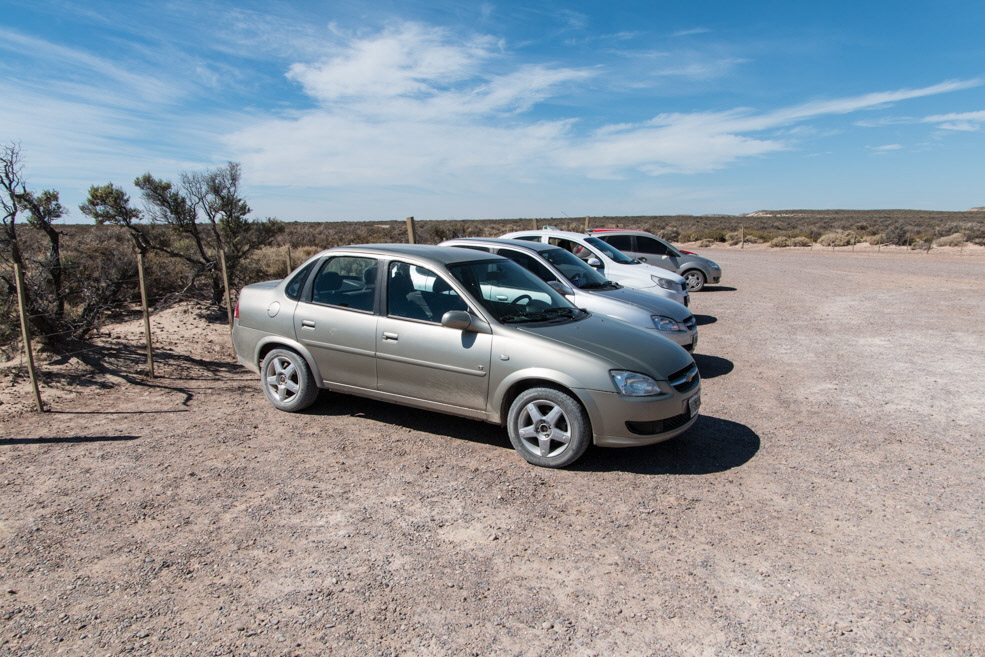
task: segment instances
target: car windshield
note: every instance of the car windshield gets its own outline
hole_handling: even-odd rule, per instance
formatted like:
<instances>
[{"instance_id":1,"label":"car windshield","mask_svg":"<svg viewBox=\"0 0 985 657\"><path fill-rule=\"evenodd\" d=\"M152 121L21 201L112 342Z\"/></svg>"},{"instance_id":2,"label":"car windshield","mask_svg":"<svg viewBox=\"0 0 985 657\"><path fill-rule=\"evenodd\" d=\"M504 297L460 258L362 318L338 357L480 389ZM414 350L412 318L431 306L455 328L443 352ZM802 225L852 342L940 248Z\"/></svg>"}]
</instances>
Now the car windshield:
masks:
<instances>
[{"instance_id":1,"label":"car windshield","mask_svg":"<svg viewBox=\"0 0 985 657\"><path fill-rule=\"evenodd\" d=\"M580 289L587 290L613 289L619 287L619 285L607 279L595 269L582 260L565 249L557 248L541 252L542 257L564 275L572 285Z\"/></svg>"},{"instance_id":2,"label":"car windshield","mask_svg":"<svg viewBox=\"0 0 985 657\"><path fill-rule=\"evenodd\" d=\"M512 324L540 322L565 323L584 318L588 313L575 307L560 294L520 265L506 259L497 259L449 265L449 271L488 312L499 322Z\"/></svg>"},{"instance_id":3,"label":"car windshield","mask_svg":"<svg viewBox=\"0 0 985 657\"><path fill-rule=\"evenodd\" d=\"M593 237L586 237L585 242L601 252L618 264L639 264L639 262L623 253L600 239Z\"/></svg>"}]
</instances>

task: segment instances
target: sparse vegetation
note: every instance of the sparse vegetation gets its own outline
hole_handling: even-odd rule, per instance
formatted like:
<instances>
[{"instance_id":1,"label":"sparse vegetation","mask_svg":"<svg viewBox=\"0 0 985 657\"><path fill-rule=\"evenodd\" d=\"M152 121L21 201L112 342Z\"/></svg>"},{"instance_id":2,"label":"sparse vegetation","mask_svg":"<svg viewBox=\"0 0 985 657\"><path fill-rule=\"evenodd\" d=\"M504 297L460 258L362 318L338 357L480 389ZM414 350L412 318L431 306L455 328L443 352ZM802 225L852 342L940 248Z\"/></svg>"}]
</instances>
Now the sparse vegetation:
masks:
<instances>
[{"instance_id":1,"label":"sparse vegetation","mask_svg":"<svg viewBox=\"0 0 985 657\"><path fill-rule=\"evenodd\" d=\"M822 246L829 247L840 247L849 246L858 243L857 235L851 231L838 230L825 234L818 238L817 243Z\"/></svg>"},{"instance_id":2,"label":"sparse vegetation","mask_svg":"<svg viewBox=\"0 0 985 657\"><path fill-rule=\"evenodd\" d=\"M8 294L0 298L0 345L8 345L19 336L12 272L13 262L23 262L27 285L34 297L30 312L43 321L61 315L59 328L34 327L41 333L60 330L81 340L106 317L132 310L138 295L134 252L144 252L151 303L187 298L218 302L222 293L217 251L224 250L235 290L247 282L279 278L319 250L344 244L407 242L406 220L307 222L254 221L247 218L250 208L238 193L239 167L234 163L206 173L183 174L177 185L146 174L135 181L143 196L145 210L135 209L126 193L112 184L92 187L82 210L97 225L51 225L64 214L55 191L29 193L21 176L18 147L9 145L4 152L7 182L2 200L4 212L0 278ZM549 225L565 230L605 227L647 230L675 242L698 242L706 248L715 244L766 243L775 248L822 246L841 247L863 242L922 248L985 244L985 211L958 212L811 210L761 211L747 215L689 215L433 221L416 221L417 242L431 244L455 237L485 236Z\"/></svg>"}]
</instances>

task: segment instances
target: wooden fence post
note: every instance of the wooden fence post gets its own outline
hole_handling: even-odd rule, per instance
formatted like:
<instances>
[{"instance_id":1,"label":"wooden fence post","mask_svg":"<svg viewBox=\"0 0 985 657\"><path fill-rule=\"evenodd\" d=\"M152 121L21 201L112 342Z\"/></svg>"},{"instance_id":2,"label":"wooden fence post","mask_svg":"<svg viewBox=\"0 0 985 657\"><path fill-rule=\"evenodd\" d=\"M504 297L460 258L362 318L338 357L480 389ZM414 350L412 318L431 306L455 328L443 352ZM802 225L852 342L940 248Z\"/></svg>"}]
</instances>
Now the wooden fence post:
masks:
<instances>
[{"instance_id":1,"label":"wooden fence post","mask_svg":"<svg viewBox=\"0 0 985 657\"><path fill-rule=\"evenodd\" d=\"M20 265L15 263L15 275L18 299L19 312L22 331L22 336L25 352L27 358L29 373L38 412L44 412L44 408L42 402L38 386L34 365L33 352L31 344L30 336L24 291L24 284L22 271Z\"/></svg>"},{"instance_id":2,"label":"wooden fence post","mask_svg":"<svg viewBox=\"0 0 985 657\"><path fill-rule=\"evenodd\" d=\"M744 226L740 224L740 249L744 249Z\"/></svg>"},{"instance_id":3,"label":"wooden fence post","mask_svg":"<svg viewBox=\"0 0 985 657\"><path fill-rule=\"evenodd\" d=\"M415 221L413 216L411 216L406 218L407 231L408 235L408 244L416 244L416 238Z\"/></svg>"},{"instance_id":4,"label":"wooden fence post","mask_svg":"<svg viewBox=\"0 0 985 657\"><path fill-rule=\"evenodd\" d=\"M225 294L225 299L227 310L228 323L231 331L233 324L233 310L231 304L231 297L228 274L224 252L220 250L219 253L223 279Z\"/></svg>"},{"instance_id":5,"label":"wooden fence post","mask_svg":"<svg viewBox=\"0 0 985 657\"><path fill-rule=\"evenodd\" d=\"M293 266L291 246L288 243L287 248L287 276L293 271Z\"/></svg>"},{"instance_id":6,"label":"wooden fence post","mask_svg":"<svg viewBox=\"0 0 985 657\"><path fill-rule=\"evenodd\" d=\"M149 317L149 308L145 281L143 253L137 252L138 275L141 298L147 358L148 373L151 378L155 377L152 349L152 338Z\"/></svg>"}]
</instances>

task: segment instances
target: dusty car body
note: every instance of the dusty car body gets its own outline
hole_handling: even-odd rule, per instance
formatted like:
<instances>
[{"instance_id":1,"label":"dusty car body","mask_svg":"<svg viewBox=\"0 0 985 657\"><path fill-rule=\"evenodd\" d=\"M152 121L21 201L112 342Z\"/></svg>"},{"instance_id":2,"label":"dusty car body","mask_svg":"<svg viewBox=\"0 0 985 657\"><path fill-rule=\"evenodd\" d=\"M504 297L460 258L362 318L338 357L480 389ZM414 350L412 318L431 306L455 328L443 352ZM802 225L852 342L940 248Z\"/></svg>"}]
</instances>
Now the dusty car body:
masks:
<instances>
[{"instance_id":1,"label":"dusty car body","mask_svg":"<svg viewBox=\"0 0 985 657\"><path fill-rule=\"evenodd\" d=\"M545 283L507 258L458 248L415 245L367 245L329 249L310 258L286 279L248 285L240 292L232 338L239 362L260 374L262 391L276 408L296 412L313 404L321 388L506 425L514 448L531 464L563 468L578 459L590 444L615 447L652 444L685 432L698 418L700 379L691 355L672 341L624 322L580 310ZM503 297L506 281L513 296Z\"/></svg>"},{"instance_id":2,"label":"dusty car body","mask_svg":"<svg viewBox=\"0 0 985 657\"><path fill-rule=\"evenodd\" d=\"M692 252L679 249L665 240L646 231L615 229L594 229L588 233L609 244L620 251L647 264L664 268L683 276L690 292L696 292L702 290L706 284L719 284L722 278L722 270L716 262Z\"/></svg>"},{"instance_id":3,"label":"dusty car body","mask_svg":"<svg viewBox=\"0 0 985 657\"><path fill-rule=\"evenodd\" d=\"M545 229L510 232L499 237L541 242L564 248L583 259L609 279L628 287L638 289L664 297L688 306L690 301L687 285L683 277L665 269L645 264L626 255L598 238L585 234L545 227Z\"/></svg>"},{"instance_id":4,"label":"dusty car body","mask_svg":"<svg viewBox=\"0 0 985 657\"><path fill-rule=\"evenodd\" d=\"M456 238L439 244L445 246L454 246L492 253L508 258L532 272L562 294L576 306L621 320L661 334L690 351L696 348L698 337L697 325L693 314L682 304L610 281L584 261L565 249L540 242L495 238Z\"/></svg>"}]
</instances>

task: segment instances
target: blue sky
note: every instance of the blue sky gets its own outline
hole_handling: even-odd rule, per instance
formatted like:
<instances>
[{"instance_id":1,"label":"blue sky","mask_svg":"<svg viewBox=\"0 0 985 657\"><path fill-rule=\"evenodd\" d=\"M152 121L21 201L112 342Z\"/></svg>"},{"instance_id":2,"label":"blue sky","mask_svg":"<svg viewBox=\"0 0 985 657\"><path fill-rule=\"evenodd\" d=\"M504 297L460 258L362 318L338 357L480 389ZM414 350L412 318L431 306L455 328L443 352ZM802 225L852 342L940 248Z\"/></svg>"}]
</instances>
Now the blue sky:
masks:
<instances>
[{"instance_id":1,"label":"blue sky","mask_svg":"<svg viewBox=\"0 0 985 657\"><path fill-rule=\"evenodd\" d=\"M962 210L985 204L985 4L979 0L775 2L696 1L521 2L362 1L282 2L0 0L0 143L20 143L30 188L59 190L70 223L87 221L77 209L90 185L114 182L138 198L131 181L146 172L175 181L181 171L202 171L234 160L243 166L245 195L256 215L291 220L453 219L605 215L742 213L765 209L817 208Z\"/></svg>"}]
</instances>

